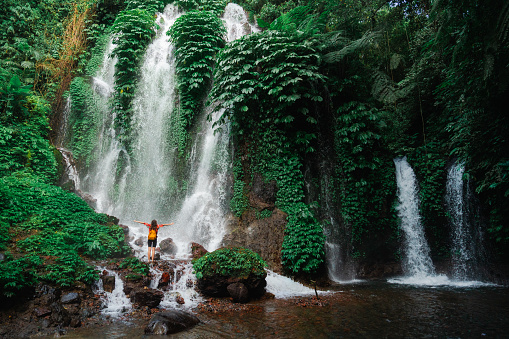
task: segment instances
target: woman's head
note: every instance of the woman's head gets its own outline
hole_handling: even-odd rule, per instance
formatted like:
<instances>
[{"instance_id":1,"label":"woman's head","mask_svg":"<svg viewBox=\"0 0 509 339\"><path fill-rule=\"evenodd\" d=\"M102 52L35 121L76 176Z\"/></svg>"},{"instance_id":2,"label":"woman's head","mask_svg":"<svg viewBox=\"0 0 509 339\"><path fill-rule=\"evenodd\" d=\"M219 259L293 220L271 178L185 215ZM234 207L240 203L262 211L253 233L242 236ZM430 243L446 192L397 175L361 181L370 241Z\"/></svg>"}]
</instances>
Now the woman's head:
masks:
<instances>
[{"instance_id":1,"label":"woman's head","mask_svg":"<svg viewBox=\"0 0 509 339\"><path fill-rule=\"evenodd\" d=\"M151 228L157 228L157 221L156 220L152 220L151 224Z\"/></svg>"}]
</instances>

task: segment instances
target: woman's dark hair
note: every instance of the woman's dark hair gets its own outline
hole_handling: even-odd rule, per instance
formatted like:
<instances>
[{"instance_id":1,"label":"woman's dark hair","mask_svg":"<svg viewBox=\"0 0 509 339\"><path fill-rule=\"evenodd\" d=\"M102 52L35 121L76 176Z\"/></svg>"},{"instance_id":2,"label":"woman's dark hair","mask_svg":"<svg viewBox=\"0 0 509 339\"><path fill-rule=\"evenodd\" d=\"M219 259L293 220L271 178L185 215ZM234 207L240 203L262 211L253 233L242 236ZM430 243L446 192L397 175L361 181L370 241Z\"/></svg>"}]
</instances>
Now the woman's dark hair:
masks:
<instances>
[{"instance_id":1,"label":"woman's dark hair","mask_svg":"<svg viewBox=\"0 0 509 339\"><path fill-rule=\"evenodd\" d=\"M157 221L156 220L152 220L150 228L157 228Z\"/></svg>"}]
</instances>

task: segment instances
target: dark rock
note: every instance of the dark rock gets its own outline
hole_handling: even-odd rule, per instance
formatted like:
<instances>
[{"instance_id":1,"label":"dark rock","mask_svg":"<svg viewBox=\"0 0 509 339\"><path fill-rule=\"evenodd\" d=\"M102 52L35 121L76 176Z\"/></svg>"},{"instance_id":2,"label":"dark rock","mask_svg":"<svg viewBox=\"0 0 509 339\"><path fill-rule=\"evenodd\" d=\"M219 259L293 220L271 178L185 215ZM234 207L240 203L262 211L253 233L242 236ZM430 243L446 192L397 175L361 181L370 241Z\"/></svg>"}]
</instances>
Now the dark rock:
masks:
<instances>
[{"instance_id":1,"label":"dark rock","mask_svg":"<svg viewBox=\"0 0 509 339\"><path fill-rule=\"evenodd\" d=\"M264 178L259 173L255 173L253 177L251 194L249 195L251 206L260 209L269 208L273 209L275 204L277 191L277 185L275 179L268 182L265 182Z\"/></svg>"},{"instance_id":2,"label":"dark rock","mask_svg":"<svg viewBox=\"0 0 509 339\"><path fill-rule=\"evenodd\" d=\"M160 303L164 296L164 292L153 289L147 288L135 288L130 292L129 296L132 302L137 304L140 306L147 306L151 308L157 307Z\"/></svg>"},{"instance_id":3,"label":"dark rock","mask_svg":"<svg viewBox=\"0 0 509 339\"><path fill-rule=\"evenodd\" d=\"M63 295L60 300L62 304L72 304L79 303L80 301L80 297L78 293L72 292Z\"/></svg>"},{"instance_id":4,"label":"dark rock","mask_svg":"<svg viewBox=\"0 0 509 339\"><path fill-rule=\"evenodd\" d=\"M77 318L72 318L71 323L70 321L70 326L74 328L80 327L81 325L81 321Z\"/></svg>"},{"instance_id":5,"label":"dark rock","mask_svg":"<svg viewBox=\"0 0 509 339\"><path fill-rule=\"evenodd\" d=\"M165 254L174 255L176 254L178 249L176 244L175 244L171 238L167 238L163 240L162 240L159 245L161 252Z\"/></svg>"},{"instance_id":6,"label":"dark rock","mask_svg":"<svg viewBox=\"0 0 509 339\"><path fill-rule=\"evenodd\" d=\"M246 286L242 283L234 283L227 286L227 290L230 295L233 299L234 302L239 303L245 303L249 301L249 292Z\"/></svg>"},{"instance_id":7,"label":"dark rock","mask_svg":"<svg viewBox=\"0 0 509 339\"><path fill-rule=\"evenodd\" d=\"M178 295L175 298L175 300L177 303L182 305L185 304L185 300L182 296Z\"/></svg>"},{"instance_id":8,"label":"dark rock","mask_svg":"<svg viewBox=\"0 0 509 339\"><path fill-rule=\"evenodd\" d=\"M36 307L35 309L34 307L34 312L37 317L43 317L48 315L51 314L51 310L49 308L43 307Z\"/></svg>"},{"instance_id":9,"label":"dark rock","mask_svg":"<svg viewBox=\"0 0 509 339\"><path fill-rule=\"evenodd\" d=\"M58 289L45 285L40 285L39 290L39 303L40 305L49 307L51 304L59 299L61 295L61 291Z\"/></svg>"},{"instance_id":10,"label":"dark rock","mask_svg":"<svg viewBox=\"0 0 509 339\"><path fill-rule=\"evenodd\" d=\"M227 288L230 284L241 283L247 287L250 297L256 298L262 297L265 292L266 280L266 273L262 276L250 275L246 278L227 277L218 275L210 277L205 277L197 280L197 287L203 294L214 297L224 297L231 296Z\"/></svg>"},{"instance_id":11,"label":"dark rock","mask_svg":"<svg viewBox=\"0 0 509 339\"><path fill-rule=\"evenodd\" d=\"M160 279L158 284L158 288L162 288L163 287L168 286L169 283L171 278L170 274L167 272L163 272L163 273Z\"/></svg>"},{"instance_id":12,"label":"dark rock","mask_svg":"<svg viewBox=\"0 0 509 339\"><path fill-rule=\"evenodd\" d=\"M51 323L62 326L67 326L70 324L71 318L69 314L65 308L60 304L56 302L55 302L50 305L51 312L51 316L50 317Z\"/></svg>"},{"instance_id":13,"label":"dark rock","mask_svg":"<svg viewBox=\"0 0 509 339\"><path fill-rule=\"evenodd\" d=\"M160 253L154 253L154 260L161 260Z\"/></svg>"},{"instance_id":14,"label":"dark rock","mask_svg":"<svg viewBox=\"0 0 509 339\"><path fill-rule=\"evenodd\" d=\"M41 321L41 325L39 325L43 328L47 328L50 327L51 323L49 319L42 319Z\"/></svg>"},{"instance_id":15,"label":"dark rock","mask_svg":"<svg viewBox=\"0 0 509 339\"><path fill-rule=\"evenodd\" d=\"M107 275L103 275L102 274L101 279L103 283L103 287L104 291L111 293L114 290L115 286L115 276Z\"/></svg>"},{"instance_id":16,"label":"dark rock","mask_svg":"<svg viewBox=\"0 0 509 339\"><path fill-rule=\"evenodd\" d=\"M144 238L137 238L139 239L135 240L134 244L138 246L143 246L144 244Z\"/></svg>"},{"instance_id":17,"label":"dark rock","mask_svg":"<svg viewBox=\"0 0 509 339\"><path fill-rule=\"evenodd\" d=\"M145 329L145 334L153 334L164 335L176 333L187 330L191 328L200 322L198 318L192 314L179 310L173 310L171 311L161 312L154 315Z\"/></svg>"},{"instance_id":18,"label":"dark rock","mask_svg":"<svg viewBox=\"0 0 509 339\"><path fill-rule=\"evenodd\" d=\"M191 243L192 259L198 259L205 255L205 254L209 252L201 245L197 243L193 242Z\"/></svg>"},{"instance_id":19,"label":"dark rock","mask_svg":"<svg viewBox=\"0 0 509 339\"><path fill-rule=\"evenodd\" d=\"M401 263L389 262L376 262L374 263L361 263L359 269L357 273L357 277L361 279L375 279L386 278L403 274Z\"/></svg>"},{"instance_id":20,"label":"dark rock","mask_svg":"<svg viewBox=\"0 0 509 339\"><path fill-rule=\"evenodd\" d=\"M93 196L78 189L79 190L75 190L75 193L83 199L90 207L95 209L97 200Z\"/></svg>"},{"instance_id":21,"label":"dark rock","mask_svg":"<svg viewBox=\"0 0 509 339\"><path fill-rule=\"evenodd\" d=\"M80 312L80 308L79 304L66 304L68 305L64 306L70 315L74 316L78 316Z\"/></svg>"}]
</instances>

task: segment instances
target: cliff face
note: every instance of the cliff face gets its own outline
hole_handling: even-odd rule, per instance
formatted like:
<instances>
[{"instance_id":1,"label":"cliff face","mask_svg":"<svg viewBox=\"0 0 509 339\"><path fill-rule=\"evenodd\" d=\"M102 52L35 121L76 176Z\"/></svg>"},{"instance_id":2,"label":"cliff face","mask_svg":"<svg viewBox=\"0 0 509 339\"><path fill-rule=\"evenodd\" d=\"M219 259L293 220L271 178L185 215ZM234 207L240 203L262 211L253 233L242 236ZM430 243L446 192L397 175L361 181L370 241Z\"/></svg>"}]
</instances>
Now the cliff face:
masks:
<instances>
[{"instance_id":1,"label":"cliff face","mask_svg":"<svg viewBox=\"0 0 509 339\"><path fill-rule=\"evenodd\" d=\"M249 206L239 218L232 216L228 219L227 232L228 232L223 241L226 246L239 246L246 247L260 254L267 263L270 269L278 273L282 273L281 255L281 251L286 223L287 214L275 207L276 194L277 190L276 183L273 181L266 183L260 174L254 174L253 179L249 186L251 190L247 193Z\"/></svg>"}]
</instances>

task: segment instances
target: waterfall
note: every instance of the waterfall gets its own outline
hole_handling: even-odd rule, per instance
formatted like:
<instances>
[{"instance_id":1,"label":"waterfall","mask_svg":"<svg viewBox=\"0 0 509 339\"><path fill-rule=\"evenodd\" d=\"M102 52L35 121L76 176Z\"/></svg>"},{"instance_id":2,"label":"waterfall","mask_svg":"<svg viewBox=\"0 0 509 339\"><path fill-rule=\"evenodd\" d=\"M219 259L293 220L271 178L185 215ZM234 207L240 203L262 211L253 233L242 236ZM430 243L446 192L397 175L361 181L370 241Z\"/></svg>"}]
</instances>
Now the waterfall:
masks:
<instances>
[{"instance_id":1,"label":"waterfall","mask_svg":"<svg viewBox=\"0 0 509 339\"><path fill-rule=\"evenodd\" d=\"M324 212L330 223L326 223L324 233L326 238L325 243L325 249L328 274L329 278L336 282L341 282L352 281L355 277L355 269L351 259L348 254L349 231L347 225L343 225L337 221L338 216L334 212L333 192L335 191L331 184L331 177L328 172L330 168L328 162L321 165L322 177L321 193L324 203Z\"/></svg>"},{"instance_id":2,"label":"waterfall","mask_svg":"<svg viewBox=\"0 0 509 339\"><path fill-rule=\"evenodd\" d=\"M112 271L104 268L98 267L99 270L108 272L108 275L113 275L115 278L115 286L112 292L108 292L104 291L102 279L98 279L94 287L94 293L101 295L102 297L104 309L103 308L102 313L110 316L117 317L126 312L132 309L132 304L129 298L125 294L123 289L124 285L122 280L115 271Z\"/></svg>"},{"instance_id":3,"label":"waterfall","mask_svg":"<svg viewBox=\"0 0 509 339\"><path fill-rule=\"evenodd\" d=\"M98 140L98 153L96 161L87 175L84 189L95 198L97 211L117 216L121 222L131 226L131 231L135 234L143 234L144 228L132 223L132 219L143 220L149 222L153 219L165 221L170 219L170 208L175 204L170 204L167 193L171 177L170 160L172 153L166 146L170 128L169 123L174 101L175 89L175 68L173 46L166 33L179 15L175 6L168 5L163 12L157 14L157 22L160 27L153 42L148 47L140 71L141 75L133 101L132 132L132 156L130 156L117 139L114 124L114 116L108 100L113 90L115 59L110 57L113 42L105 55L104 66L94 79L94 89L100 102L103 126Z\"/></svg>"},{"instance_id":4,"label":"waterfall","mask_svg":"<svg viewBox=\"0 0 509 339\"><path fill-rule=\"evenodd\" d=\"M397 207L398 215L401 221L401 228L403 232L404 241L403 256L403 271L408 276L419 278L428 277L435 274L435 270L430 257L430 251L425 236L423 227L421 223L419 207L417 181L414 173L405 157L395 159L397 187L398 189L398 201L399 203Z\"/></svg>"},{"instance_id":5,"label":"waterfall","mask_svg":"<svg viewBox=\"0 0 509 339\"><path fill-rule=\"evenodd\" d=\"M192 241L200 243L210 251L217 249L221 244L225 232L226 196L226 188L227 173L230 167L229 150L229 126L227 125L214 130L212 122L217 121L223 111L213 113L212 119L207 119L207 114L203 115L200 122L202 134L197 137L201 145L193 150L193 156L198 162L192 166L189 193L186 197L178 214L175 219L180 228L177 232L175 242L180 245L179 249L187 249L187 244ZM238 5L230 3L226 7L223 17L223 21L228 33L227 40L232 41L255 30L248 22L243 9Z\"/></svg>"},{"instance_id":6,"label":"waterfall","mask_svg":"<svg viewBox=\"0 0 509 339\"><path fill-rule=\"evenodd\" d=\"M111 106L111 96L113 92L116 59L111 56L116 37L112 38L103 60L102 67L93 78L94 99L101 117L101 127L97 142L96 152L87 173L80 173L82 190L95 199L95 207L98 212L116 216L121 223L129 226L133 241L146 236L146 228L132 220L149 222L154 219L161 223L175 222L173 226L162 228L159 233L161 239L172 237L179 250L178 256L187 255L190 249L190 242L198 242L211 251L220 246L225 232L226 180L231 161L229 131L228 125L213 129L213 124L223 112L216 112L209 120L210 108L198 118L196 136L189 155L185 160L178 157L177 150L171 147L172 116L176 99L176 82L174 46L166 33L180 15L176 6L167 5L162 13L158 13L156 20L159 27L156 36L147 49L140 67L140 76L134 96L131 123L131 150L129 154L119 141L115 131L113 110ZM258 29L249 24L243 8L235 4L227 4L222 20L228 32L227 40L231 41ZM177 170L177 161L188 161L186 173ZM176 187L177 177L187 186L185 192ZM145 248L133 244L142 256ZM175 197L184 193L184 197Z\"/></svg>"},{"instance_id":7,"label":"waterfall","mask_svg":"<svg viewBox=\"0 0 509 339\"><path fill-rule=\"evenodd\" d=\"M105 51L103 59L102 66L97 73L92 79L92 87L94 94L94 99L101 126L96 146L97 153L90 169L84 176L82 183L82 189L92 196L96 201L95 209L99 212L113 214L110 196L114 189L116 182L116 175L117 165L120 154L126 154L125 150L121 148L116 136L114 125L114 116L111 112L110 101L114 85L114 74L117 58L110 56L115 46L112 38L111 38Z\"/></svg>"},{"instance_id":8,"label":"waterfall","mask_svg":"<svg viewBox=\"0 0 509 339\"><path fill-rule=\"evenodd\" d=\"M482 243L482 233L479 227L475 227L475 221L470 219L469 197L470 199L468 187L463 179L463 174L465 170L464 164L460 163L451 165L448 171L446 190L446 204L450 217L452 245L452 277L457 280L464 281L479 277L479 270L478 261L482 256L483 252Z\"/></svg>"}]
</instances>

